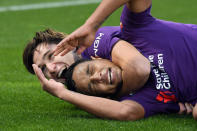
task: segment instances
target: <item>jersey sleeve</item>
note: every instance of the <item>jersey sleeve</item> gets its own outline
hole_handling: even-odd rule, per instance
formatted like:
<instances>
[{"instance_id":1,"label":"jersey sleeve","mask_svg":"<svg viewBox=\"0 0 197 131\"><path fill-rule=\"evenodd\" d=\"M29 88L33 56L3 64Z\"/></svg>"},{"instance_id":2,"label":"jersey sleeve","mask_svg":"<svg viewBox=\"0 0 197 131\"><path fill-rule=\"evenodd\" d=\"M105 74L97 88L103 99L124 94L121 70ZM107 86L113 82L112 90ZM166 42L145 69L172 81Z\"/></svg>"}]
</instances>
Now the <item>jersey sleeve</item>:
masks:
<instances>
[{"instance_id":1,"label":"jersey sleeve","mask_svg":"<svg viewBox=\"0 0 197 131\"><path fill-rule=\"evenodd\" d=\"M157 93L155 89L154 91L153 89L149 87L147 88L143 88L137 92L135 94L131 95L121 98L121 101L126 100L131 100L135 101L141 105L142 105L145 111L145 116L143 117L147 117L152 116L156 114L166 113L164 114L173 113L177 113L179 111L179 107L178 103L173 102L169 103L164 103L156 100Z\"/></svg>"},{"instance_id":2,"label":"jersey sleeve","mask_svg":"<svg viewBox=\"0 0 197 131\"><path fill-rule=\"evenodd\" d=\"M151 8L153 6L151 6L144 11L145 12L137 13L131 12L127 7L126 5L125 5L122 12L120 20L122 25L121 27L126 30L132 29L133 28L137 28L145 26L150 23L154 21L155 19L156 18L152 17L151 12L150 14Z\"/></svg>"},{"instance_id":3,"label":"jersey sleeve","mask_svg":"<svg viewBox=\"0 0 197 131\"><path fill-rule=\"evenodd\" d=\"M82 54L82 57L85 58L90 59L92 55L93 56L96 57L100 57L104 59L108 59L111 60L111 52L113 48L113 47L119 40L120 31L120 27L114 26L110 26L108 27L103 27L98 30L96 34L95 39L91 46L85 50Z\"/></svg>"}]
</instances>

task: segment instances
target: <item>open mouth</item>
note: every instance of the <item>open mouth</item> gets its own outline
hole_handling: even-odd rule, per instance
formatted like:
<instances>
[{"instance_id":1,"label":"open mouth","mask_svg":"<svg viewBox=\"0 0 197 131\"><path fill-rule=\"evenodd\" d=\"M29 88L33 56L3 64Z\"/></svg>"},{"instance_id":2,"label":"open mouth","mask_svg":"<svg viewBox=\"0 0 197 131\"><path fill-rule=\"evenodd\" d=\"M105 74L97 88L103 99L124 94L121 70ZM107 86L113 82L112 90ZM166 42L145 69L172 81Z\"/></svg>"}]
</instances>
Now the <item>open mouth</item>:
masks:
<instances>
[{"instance_id":1,"label":"open mouth","mask_svg":"<svg viewBox=\"0 0 197 131\"><path fill-rule=\"evenodd\" d=\"M59 71L58 76L58 78L65 78L65 75L67 71L67 70L66 66L65 68L63 68Z\"/></svg>"}]
</instances>

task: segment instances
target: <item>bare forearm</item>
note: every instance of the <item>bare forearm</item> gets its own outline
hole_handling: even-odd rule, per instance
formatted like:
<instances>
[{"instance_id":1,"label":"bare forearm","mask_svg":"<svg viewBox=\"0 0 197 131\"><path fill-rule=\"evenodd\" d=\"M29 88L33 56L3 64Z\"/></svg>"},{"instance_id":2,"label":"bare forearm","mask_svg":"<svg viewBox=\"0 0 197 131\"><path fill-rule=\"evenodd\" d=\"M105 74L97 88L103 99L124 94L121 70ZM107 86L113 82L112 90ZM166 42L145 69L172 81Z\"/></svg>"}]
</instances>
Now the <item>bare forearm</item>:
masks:
<instances>
[{"instance_id":1,"label":"bare forearm","mask_svg":"<svg viewBox=\"0 0 197 131\"><path fill-rule=\"evenodd\" d=\"M123 89L122 87L120 94L119 92L119 96L121 96L127 94L128 94L133 91L138 89L144 85L147 80L149 76L150 70L150 64L148 60L141 54L140 54L138 50L129 43L125 41L121 40L120 40L114 47L112 51L112 61L122 69Z\"/></svg>"},{"instance_id":2,"label":"bare forearm","mask_svg":"<svg viewBox=\"0 0 197 131\"><path fill-rule=\"evenodd\" d=\"M129 0L129 3L128 1L127 6L130 10L131 11L137 13L143 12L144 11L148 8L149 8L152 2L152 0Z\"/></svg>"},{"instance_id":3,"label":"bare forearm","mask_svg":"<svg viewBox=\"0 0 197 131\"><path fill-rule=\"evenodd\" d=\"M127 4L127 6L132 12L136 12L137 13L141 12L145 10L151 5L152 1L150 0L102 0L102 1L95 11L94 12L88 19L85 24L90 25L96 29L98 29L101 24L117 9L122 6L122 5Z\"/></svg>"},{"instance_id":4,"label":"bare forearm","mask_svg":"<svg viewBox=\"0 0 197 131\"><path fill-rule=\"evenodd\" d=\"M65 88L63 84L55 81L56 80L50 79L51 80L46 79L40 68L36 65L34 64L33 66L35 73L39 80L42 86L43 90L44 90L53 95L64 100L73 104L93 114L103 118L107 118L119 120L134 120L138 119L143 118L144 114L144 110L142 106L139 104L133 101L126 101L120 102L108 99L85 95L70 91L69 90Z\"/></svg>"},{"instance_id":5,"label":"bare forearm","mask_svg":"<svg viewBox=\"0 0 197 131\"><path fill-rule=\"evenodd\" d=\"M60 96L59 96L61 99L71 103L87 111L88 112L93 114L102 118L106 118L118 120L134 120L138 119L138 118L135 113L132 113L133 109L129 106L120 102L104 98L97 97L84 95L79 93L74 92L67 90L63 91L62 91Z\"/></svg>"},{"instance_id":6,"label":"bare forearm","mask_svg":"<svg viewBox=\"0 0 197 131\"><path fill-rule=\"evenodd\" d=\"M96 29L100 28L99 27L107 18L109 16L117 9L121 6L129 1L130 0L102 0L102 2L100 4L94 12L88 19L86 22L86 24L93 26Z\"/></svg>"}]
</instances>

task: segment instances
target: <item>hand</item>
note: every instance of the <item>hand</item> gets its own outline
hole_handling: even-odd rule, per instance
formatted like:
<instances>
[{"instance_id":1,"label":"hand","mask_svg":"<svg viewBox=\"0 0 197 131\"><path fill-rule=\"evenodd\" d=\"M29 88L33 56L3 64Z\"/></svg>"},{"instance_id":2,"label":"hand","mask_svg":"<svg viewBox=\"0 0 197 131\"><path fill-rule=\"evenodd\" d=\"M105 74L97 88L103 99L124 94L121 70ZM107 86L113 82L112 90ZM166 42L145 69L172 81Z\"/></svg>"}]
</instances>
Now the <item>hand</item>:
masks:
<instances>
[{"instance_id":1,"label":"hand","mask_svg":"<svg viewBox=\"0 0 197 131\"><path fill-rule=\"evenodd\" d=\"M184 103L184 104L180 102L179 101L180 112L179 110L178 114L191 114L193 110L193 106L192 105L188 103Z\"/></svg>"},{"instance_id":2,"label":"hand","mask_svg":"<svg viewBox=\"0 0 197 131\"><path fill-rule=\"evenodd\" d=\"M60 99L60 95L62 91L66 90L66 89L62 83L58 82L54 81L56 80L50 79L51 80L46 79L44 75L41 70L37 65L33 64L32 66L33 66L34 71L40 82L43 89L44 90L53 95L54 96L59 97Z\"/></svg>"},{"instance_id":3,"label":"hand","mask_svg":"<svg viewBox=\"0 0 197 131\"><path fill-rule=\"evenodd\" d=\"M196 121L197 119L197 103L196 103L193 109L193 117Z\"/></svg>"},{"instance_id":4,"label":"hand","mask_svg":"<svg viewBox=\"0 0 197 131\"><path fill-rule=\"evenodd\" d=\"M68 36L61 41L57 46L54 52L54 54L55 56L59 54L60 52L62 57L64 55L67 53L77 47L79 47L79 49L77 51L78 54L81 54L87 47L91 46L91 45L93 42L95 38L95 36L97 29L93 27L90 26L92 25L84 24Z\"/></svg>"}]
</instances>

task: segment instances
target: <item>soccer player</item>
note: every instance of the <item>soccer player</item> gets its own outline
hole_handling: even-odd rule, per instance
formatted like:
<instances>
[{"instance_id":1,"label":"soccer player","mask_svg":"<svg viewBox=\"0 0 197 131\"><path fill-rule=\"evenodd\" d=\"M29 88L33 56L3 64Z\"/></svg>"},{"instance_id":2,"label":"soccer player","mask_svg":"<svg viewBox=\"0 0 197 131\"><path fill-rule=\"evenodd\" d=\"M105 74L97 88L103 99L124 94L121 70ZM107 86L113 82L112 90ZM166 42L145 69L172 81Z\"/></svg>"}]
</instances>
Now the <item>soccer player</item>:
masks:
<instances>
[{"instance_id":1,"label":"soccer player","mask_svg":"<svg viewBox=\"0 0 197 131\"><path fill-rule=\"evenodd\" d=\"M24 52L23 57L23 61L25 65L29 72L34 73L32 66L33 63L37 64L40 67L47 78L55 79L56 80L64 83L65 79L63 77L64 72L66 72L67 67L69 67L75 61L81 58L74 52L76 51L72 51L67 54L63 56L57 55L59 56L53 56L53 52L56 46L65 36L64 34L50 30L47 30L42 32L38 32L31 42L28 44ZM150 68L150 62L133 47L132 45L125 41L121 40L119 40L114 47L111 54L108 52L104 58L108 57L109 59L112 53L112 61L118 65L120 66L123 71L123 77L125 78L123 83L123 87L121 91L116 95L122 95L129 94L131 91L141 87L144 82L148 79L148 75ZM132 78L132 80L127 80L128 77ZM106 42L102 41L102 45ZM100 53L104 51L105 50L101 50ZM121 57L123 56L121 55L125 56L127 57ZM107 48L103 48L101 49L105 49ZM132 62L127 62L130 61Z\"/></svg>"},{"instance_id":2,"label":"soccer player","mask_svg":"<svg viewBox=\"0 0 197 131\"><path fill-rule=\"evenodd\" d=\"M97 32L93 46L83 53L81 57L86 57L90 58L90 56L99 57L112 60L112 62L116 64L121 67L123 75L123 87L121 91L120 91L118 95L122 95L129 94L131 91L139 89L145 82L148 78L148 75L150 71L150 63L147 58L142 55L134 46L120 38L120 27L103 27ZM44 73L48 78L52 78L56 80L61 78L61 75L64 69L70 65L73 61L76 55L72 56L73 53L69 52L68 57L66 56L62 57L58 56L52 56L53 49L55 48L55 44L59 43L62 38L57 37L62 35L57 33L49 31L45 31L47 32L42 32L38 33L34 38L27 46L24 52L23 56L23 60L25 65L30 72L33 73L32 64L34 63L38 65L42 69ZM140 2L130 3L137 8L133 9L134 12L142 12L151 6L151 1L146 2L142 2L144 0L139 0ZM63 62L60 62L60 58L61 60ZM140 3L144 3L143 5Z\"/></svg>"},{"instance_id":3,"label":"soccer player","mask_svg":"<svg viewBox=\"0 0 197 131\"><path fill-rule=\"evenodd\" d=\"M99 26L104 20L108 16L117 8L123 4L127 3L122 12L121 19L121 30L117 37L125 40L130 43L151 62L151 69L149 74L153 74L155 78L156 86L157 91L164 90L158 93L157 101L165 102L163 96L168 98L171 93L175 93L177 97L178 101L185 102L185 100L192 101L194 106L197 95L194 94L197 92L196 84L197 72L197 61L195 60L197 55L197 45L196 47L197 39L197 25L192 24L188 24L178 23L167 21L157 19L151 16L150 12L151 8L151 1L147 0L122 0L114 2L114 0L103 0L99 6L86 22L86 23L63 40L57 47L55 55L62 52L62 56L68 51L76 46L82 47L78 51L80 54L87 46L92 45L88 48L81 54L88 57L88 53L92 52L91 51L91 47L94 51L99 51L99 47L94 48L94 44L88 43L89 40L92 41L92 34L96 34L95 33ZM138 6L133 6L133 3L139 3L140 8L145 6L143 5L150 5L143 11L136 10L132 11ZM110 46L106 45L104 50L106 51ZM109 40L114 39L113 35ZM169 92L171 89L176 91ZM113 46L112 50L117 46ZM113 62L113 56L112 59Z\"/></svg>"},{"instance_id":4,"label":"soccer player","mask_svg":"<svg viewBox=\"0 0 197 131\"><path fill-rule=\"evenodd\" d=\"M168 56L169 51L171 50L174 44L171 45L170 43L182 43L180 44L189 43L194 43L191 41L195 41L195 38L191 37L191 40L187 40L183 39L189 35L178 35L181 33L195 33L195 26L193 25L175 24L177 23L163 21L153 18L150 14L150 8L149 8L151 4L150 0L142 0L124 1L122 0L115 2L112 0L104 0L96 11L97 13L101 9L106 10L104 14L95 13L90 17L95 19L89 19L85 25L80 28L75 32L69 36L64 40L69 44L64 46L68 49L72 49L69 42L71 39L71 43L75 44L74 47L82 42L78 40L89 40L81 38L89 38L89 36L93 36L98 26L94 26L93 22L94 23L101 23L102 19L109 15L116 8L123 4L127 2L127 7L125 7L121 18L122 23L121 26L122 30L118 27L101 28L97 33L96 39L93 46L84 51L82 55L83 57L98 56L105 58L111 59L114 63L121 67L124 75L123 76L123 83L128 85L122 87L129 87L127 88L121 88L124 89L135 89L135 87L144 85L147 80L149 76L146 74L150 74L150 63L154 66L160 66L159 73L155 76L162 76L158 78L158 87L159 88L168 88L172 86L170 83L169 74L170 73L170 77L175 78L175 73L170 71L175 68L179 64L171 64L171 69L164 70L162 73L164 59L167 59L166 56L169 57L168 61L175 60L174 63L180 63L180 58L175 61L176 57L172 57ZM33 50L31 56L32 60L28 58L29 65L35 63L40 66L43 70L45 74L51 69L58 69L56 68L49 68L52 67L56 67L57 64L62 65L61 68L65 67L65 63L60 62L52 63L57 56L51 58L52 55L47 53L52 52L54 47L48 46L48 42L46 48L43 46L36 48L37 51ZM51 76L58 77L62 74L59 69L54 71L54 70L49 73ZM137 50L131 45L120 39L125 39L135 46ZM171 53L175 53L177 57L181 51L180 49L179 52L173 50ZM163 51L164 47L171 48L168 50L164 50ZM35 52L42 55L36 57ZM131 93L127 90L126 90L123 94ZM62 51L59 46L57 52ZM159 39L164 36L168 36L164 39ZM108 44L102 46L102 42ZM98 20L95 18L99 18L99 20L95 22L94 20ZM179 67L175 72L179 72ZM111 8L105 8L110 5ZM184 55L187 58L191 56ZM45 51L46 52L42 52L44 47ZM90 35L86 35L88 31ZM141 56L141 52L145 57ZM186 77L190 74L186 73ZM148 62L148 58L151 62ZM159 72L156 69L155 72ZM174 29L174 24L176 26ZM38 58L40 60L35 60ZM79 35L83 37L77 36ZM77 42L73 42L73 40ZM33 57L35 58L33 61ZM46 65L48 64L52 66Z\"/></svg>"},{"instance_id":5,"label":"soccer player","mask_svg":"<svg viewBox=\"0 0 197 131\"><path fill-rule=\"evenodd\" d=\"M197 108L196 99L197 93L195 87L190 87L189 92L185 93L179 92L180 88L161 89L157 89L157 85L156 78L153 72L157 67L151 69L150 76L143 88L133 94L128 95L123 97L119 99L112 100L113 96L120 90L121 86L119 86L122 82L122 73L120 68L111 62L107 60L103 59L98 59L94 60L80 60L75 63L69 67L67 71L65 76L68 89L61 83L54 81L53 79L47 80L38 66L35 63L33 66L35 72L40 81L43 88L45 90L51 94L63 100L71 103L93 114L102 118L106 118L118 120L136 120L154 115L160 113L174 113L179 112L180 108L178 102L180 94L184 102L188 102L195 106L193 112L193 116L196 120ZM189 97L187 93L190 93Z\"/></svg>"},{"instance_id":6,"label":"soccer player","mask_svg":"<svg viewBox=\"0 0 197 131\"><path fill-rule=\"evenodd\" d=\"M197 92L196 88L196 79L197 71L196 69L197 63L195 59L197 49L195 44L197 43L197 26L192 24L185 24L170 22L162 20L157 19L151 16L150 12L150 8L142 12L140 11L132 11L137 7L132 5L132 3L141 2L140 6L151 2L147 0L142 1L128 0L122 0L114 2L114 0L103 0L99 6L89 19L86 22L86 23L62 41L56 50L57 54L63 51L63 55L64 54L71 49L76 46L80 46L81 47L78 52L82 52L85 48L91 44L87 42L93 40L92 34L93 36L100 25L104 20L110 14L117 8L122 4L127 3L127 6L124 7L121 18L121 29L120 38L126 40L137 48L151 63L152 68L152 72L156 78L156 90L166 90L158 94L157 100L163 101L164 103L164 98L161 98L172 94L167 90L171 90L171 88L177 88L176 96L178 96L178 101L184 101L186 98L191 101L196 99L196 95L192 94ZM97 52L98 47L94 48L93 43L92 48ZM73 44L71 43L73 40L78 41ZM84 52L88 52L89 48ZM184 94L183 96L179 94ZM195 100L193 104L195 104Z\"/></svg>"}]
</instances>

